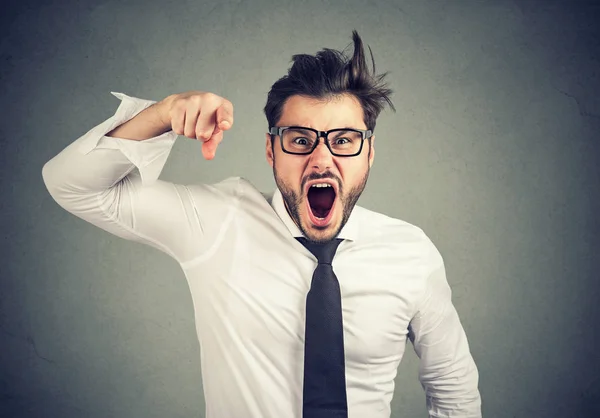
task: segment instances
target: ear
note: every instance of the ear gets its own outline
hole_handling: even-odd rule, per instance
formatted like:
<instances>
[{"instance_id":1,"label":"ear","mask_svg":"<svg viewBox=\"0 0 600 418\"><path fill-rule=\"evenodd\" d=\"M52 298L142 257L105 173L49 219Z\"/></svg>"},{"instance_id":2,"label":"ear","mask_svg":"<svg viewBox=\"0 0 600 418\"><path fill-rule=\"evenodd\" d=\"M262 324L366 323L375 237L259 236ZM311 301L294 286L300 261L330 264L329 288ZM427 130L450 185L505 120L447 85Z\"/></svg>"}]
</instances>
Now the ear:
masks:
<instances>
[{"instance_id":1,"label":"ear","mask_svg":"<svg viewBox=\"0 0 600 418\"><path fill-rule=\"evenodd\" d=\"M375 154L375 146L374 148L375 142L375 136L374 134L371 138L371 143L369 159L369 167L371 168L372 166Z\"/></svg>"},{"instance_id":2,"label":"ear","mask_svg":"<svg viewBox=\"0 0 600 418\"><path fill-rule=\"evenodd\" d=\"M273 168L274 162L273 150L271 144L271 136L268 132L266 135L266 158L271 167Z\"/></svg>"}]
</instances>

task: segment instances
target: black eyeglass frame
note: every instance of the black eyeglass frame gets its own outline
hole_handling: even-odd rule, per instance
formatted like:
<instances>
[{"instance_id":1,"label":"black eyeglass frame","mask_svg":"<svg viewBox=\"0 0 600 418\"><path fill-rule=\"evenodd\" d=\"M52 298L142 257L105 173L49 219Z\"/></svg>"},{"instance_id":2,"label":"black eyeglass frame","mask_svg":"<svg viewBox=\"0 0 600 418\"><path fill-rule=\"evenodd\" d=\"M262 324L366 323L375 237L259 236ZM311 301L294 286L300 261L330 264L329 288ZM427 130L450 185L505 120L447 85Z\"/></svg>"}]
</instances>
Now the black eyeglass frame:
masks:
<instances>
[{"instance_id":1,"label":"black eyeglass frame","mask_svg":"<svg viewBox=\"0 0 600 418\"><path fill-rule=\"evenodd\" d=\"M364 142L366 139L370 139L373 135L373 130L364 130L353 128L338 128L327 131L319 131L315 129L299 126L274 126L269 128L269 133L272 137L276 135L280 137L281 148L283 152L293 155L309 155L314 151L320 142L320 137L324 138L324 142L332 155L340 157L353 157L361 154ZM287 151L284 147L283 143L282 132L287 129L299 129L311 131L316 133L317 138L312 148L307 152L300 153ZM361 142L359 150L354 154L338 154L333 151L328 141L328 135L333 132L339 132L341 131L352 131L361 133Z\"/></svg>"}]
</instances>

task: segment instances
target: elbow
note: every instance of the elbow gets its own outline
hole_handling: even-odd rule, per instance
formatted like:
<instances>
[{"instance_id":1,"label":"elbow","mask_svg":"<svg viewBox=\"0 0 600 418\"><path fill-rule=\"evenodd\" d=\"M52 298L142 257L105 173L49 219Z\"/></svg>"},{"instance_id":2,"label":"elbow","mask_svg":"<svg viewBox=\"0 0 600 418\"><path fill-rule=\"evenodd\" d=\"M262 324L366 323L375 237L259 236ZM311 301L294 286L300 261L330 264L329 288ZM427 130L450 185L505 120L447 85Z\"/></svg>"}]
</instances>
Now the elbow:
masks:
<instances>
[{"instance_id":1,"label":"elbow","mask_svg":"<svg viewBox=\"0 0 600 418\"><path fill-rule=\"evenodd\" d=\"M49 160L51 161L46 162L42 168L42 179L46 188L51 196L56 200L58 188L58 183L59 185L57 173L53 166L53 160Z\"/></svg>"},{"instance_id":2,"label":"elbow","mask_svg":"<svg viewBox=\"0 0 600 418\"><path fill-rule=\"evenodd\" d=\"M478 372L474 364L472 366L464 369L455 370L447 375L439 378L426 384L427 403L430 412L430 416L459 416L467 418L481 418L481 397L478 388ZM460 415L447 415L452 413Z\"/></svg>"},{"instance_id":3,"label":"elbow","mask_svg":"<svg viewBox=\"0 0 600 418\"><path fill-rule=\"evenodd\" d=\"M63 171L62 173L54 158L43 165L42 170L42 180L49 194L63 209L70 197L73 198L72 193L69 193L69 189L67 186L67 181Z\"/></svg>"}]
</instances>

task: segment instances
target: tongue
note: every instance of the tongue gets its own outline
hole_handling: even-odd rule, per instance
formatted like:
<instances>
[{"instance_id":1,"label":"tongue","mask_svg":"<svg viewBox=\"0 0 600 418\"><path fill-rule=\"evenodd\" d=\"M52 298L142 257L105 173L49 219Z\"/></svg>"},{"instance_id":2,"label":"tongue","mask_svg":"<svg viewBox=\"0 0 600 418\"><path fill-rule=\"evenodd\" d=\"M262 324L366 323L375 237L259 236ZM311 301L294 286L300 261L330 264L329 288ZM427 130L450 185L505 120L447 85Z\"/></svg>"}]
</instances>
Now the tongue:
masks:
<instances>
[{"instance_id":1,"label":"tongue","mask_svg":"<svg viewBox=\"0 0 600 418\"><path fill-rule=\"evenodd\" d=\"M335 192L330 187L324 188L313 188L315 187L309 189L308 196L309 202L314 215L320 218L323 218L327 216L333 204L335 197Z\"/></svg>"}]
</instances>

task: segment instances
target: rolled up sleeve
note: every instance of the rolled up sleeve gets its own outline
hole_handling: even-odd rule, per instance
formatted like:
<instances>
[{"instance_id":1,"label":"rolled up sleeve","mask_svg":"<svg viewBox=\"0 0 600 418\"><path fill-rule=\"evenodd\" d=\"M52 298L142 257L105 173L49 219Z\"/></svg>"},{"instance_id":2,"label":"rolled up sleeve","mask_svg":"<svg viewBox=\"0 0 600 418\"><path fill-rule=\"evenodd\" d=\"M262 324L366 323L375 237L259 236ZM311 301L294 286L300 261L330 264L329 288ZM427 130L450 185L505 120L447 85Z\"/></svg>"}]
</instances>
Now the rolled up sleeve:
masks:
<instances>
[{"instance_id":1,"label":"rolled up sleeve","mask_svg":"<svg viewBox=\"0 0 600 418\"><path fill-rule=\"evenodd\" d=\"M224 222L227 209L235 205L239 179L231 178L214 185L199 184L191 186L171 183L158 178L167 160L177 136L172 130L156 137L140 141L105 136L110 132L156 102L130 97L121 93L112 93L122 101L114 115L69 144L42 167L42 177L47 189L54 200L68 212L110 233L125 239L146 244L165 252L180 263L184 263L200 255L214 244Z\"/></svg>"},{"instance_id":2,"label":"rolled up sleeve","mask_svg":"<svg viewBox=\"0 0 600 418\"><path fill-rule=\"evenodd\" d=\"M156 102L149 100L135 98L119 92L110 92L122 102L113 116L102 123L93 128L77 140L79 152L85 155L96 149L119 149L127 159L138 169L143 185L153 184L158 178L165 164L177 137L176 133L169 131L159 136L141 141L123 139L105 136L106 134L135 116Z\"/></svg>"}]
</instances>

